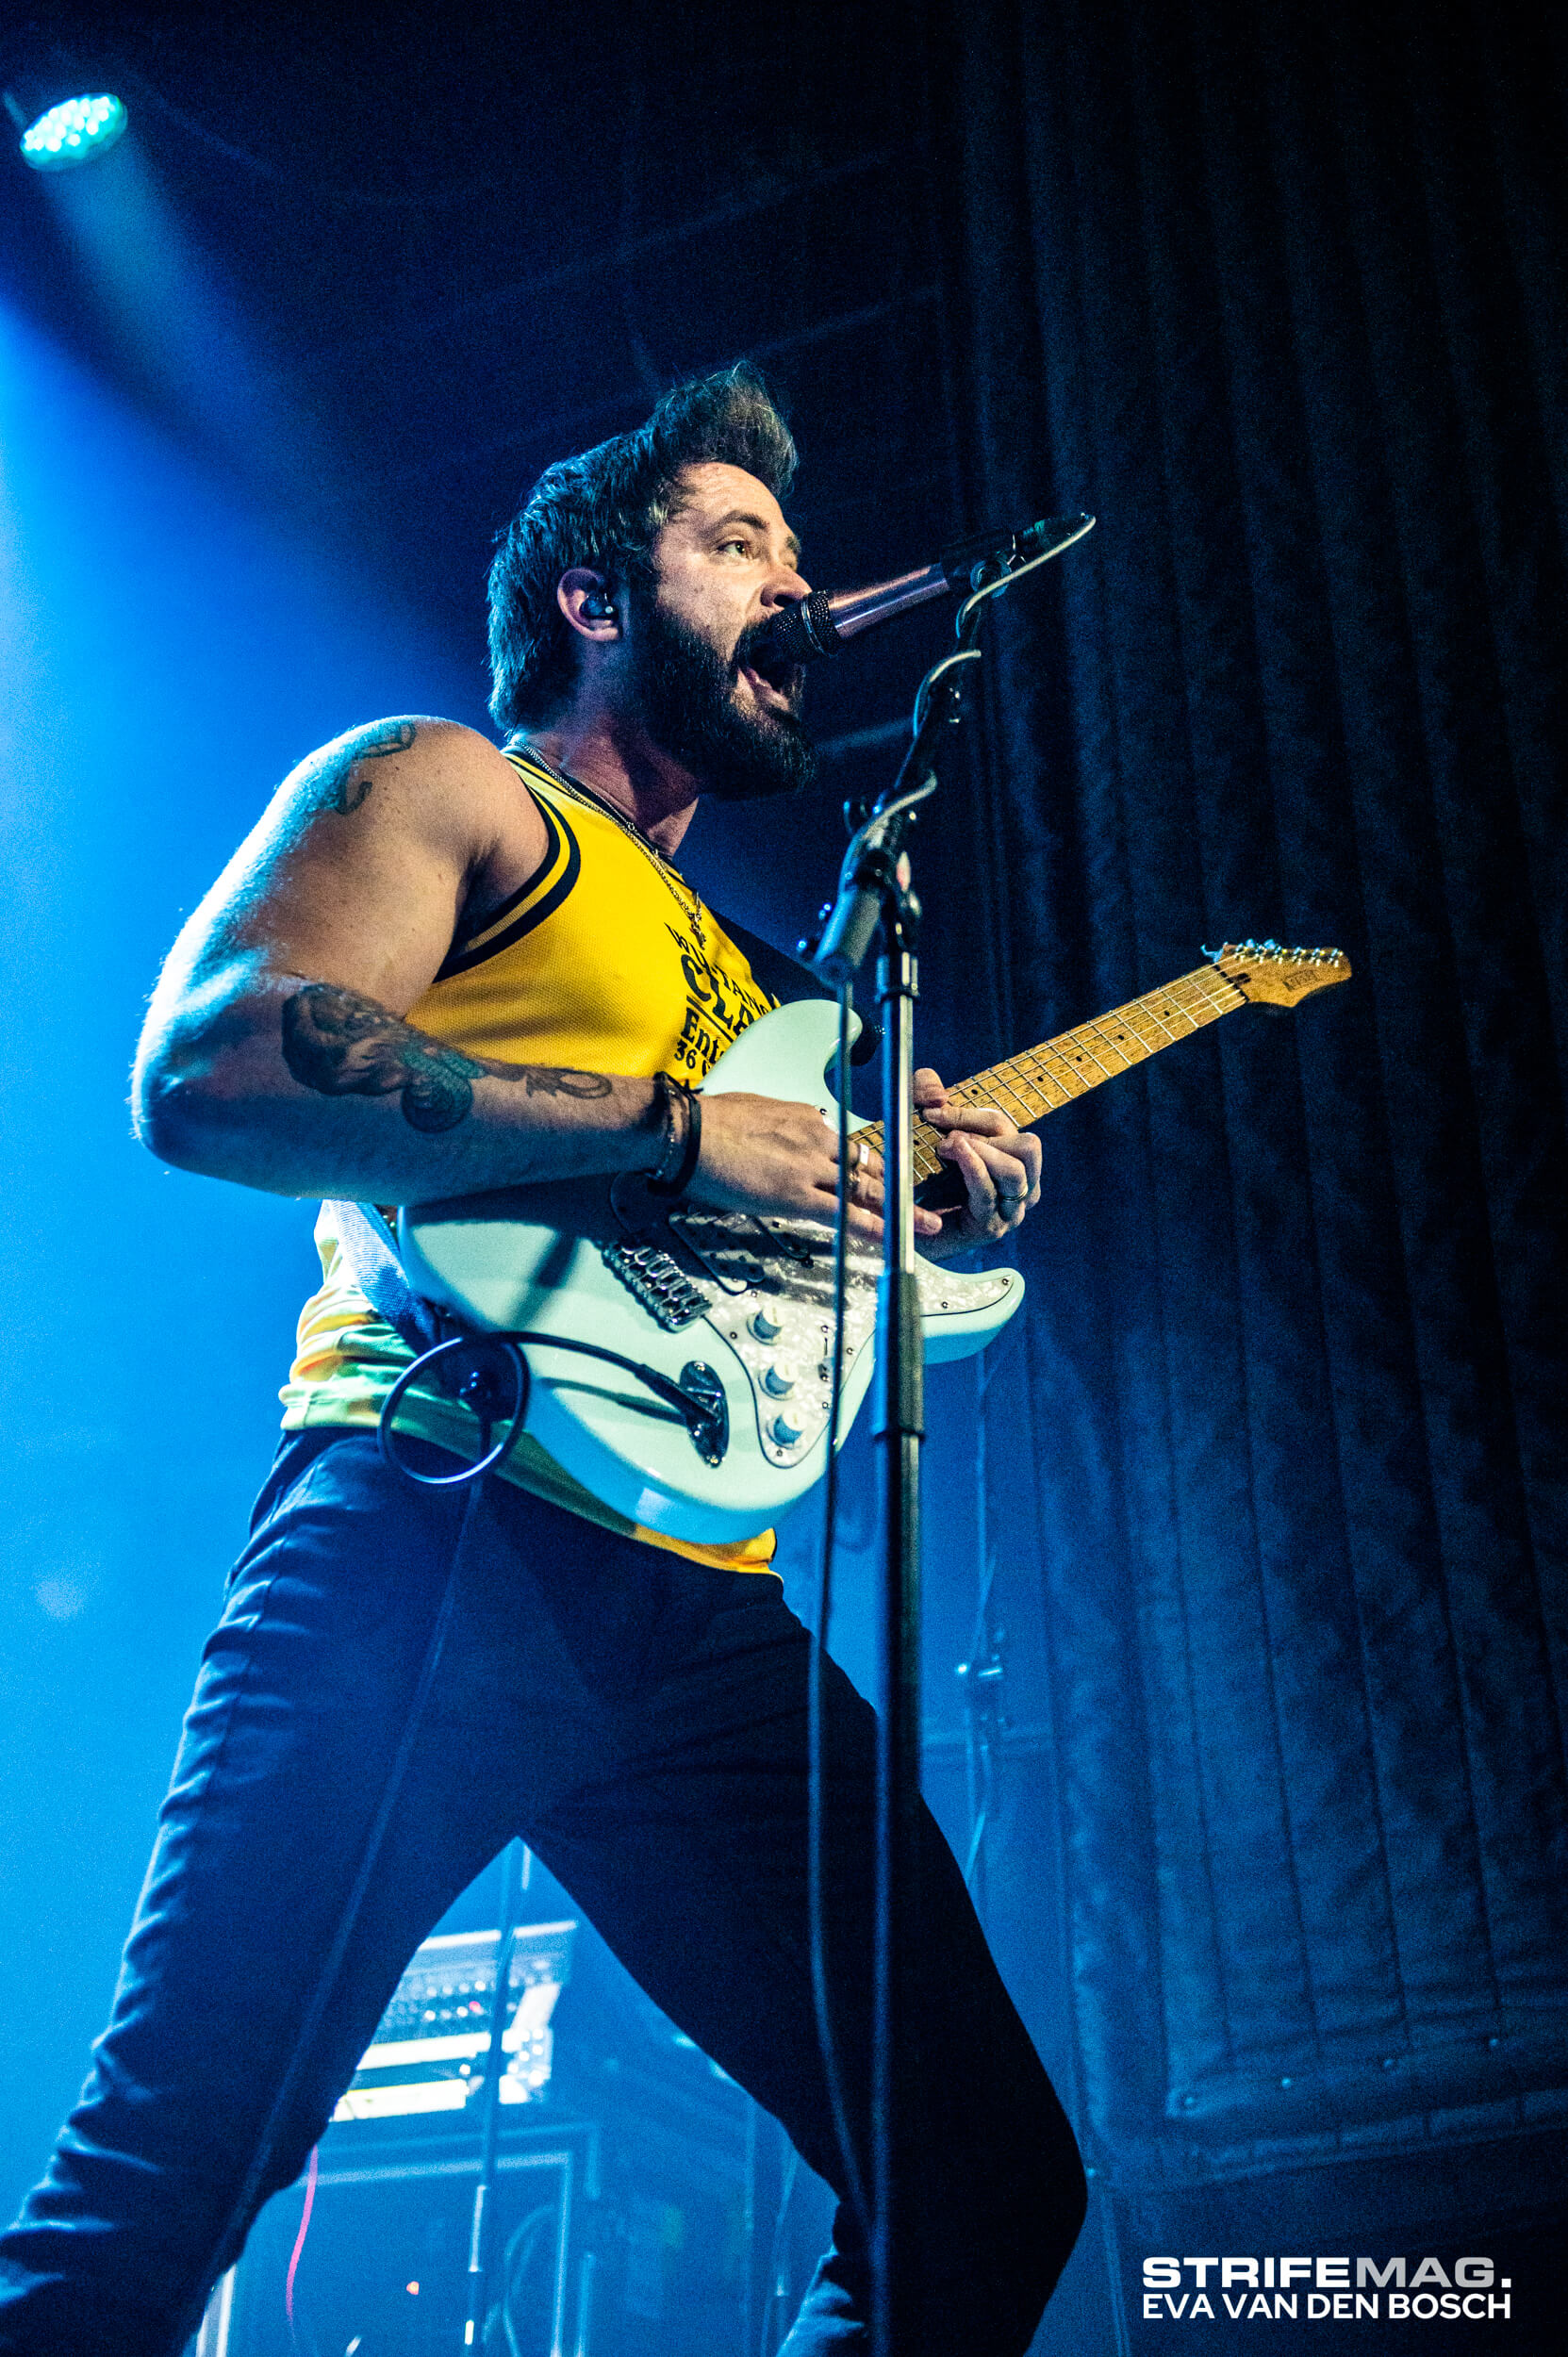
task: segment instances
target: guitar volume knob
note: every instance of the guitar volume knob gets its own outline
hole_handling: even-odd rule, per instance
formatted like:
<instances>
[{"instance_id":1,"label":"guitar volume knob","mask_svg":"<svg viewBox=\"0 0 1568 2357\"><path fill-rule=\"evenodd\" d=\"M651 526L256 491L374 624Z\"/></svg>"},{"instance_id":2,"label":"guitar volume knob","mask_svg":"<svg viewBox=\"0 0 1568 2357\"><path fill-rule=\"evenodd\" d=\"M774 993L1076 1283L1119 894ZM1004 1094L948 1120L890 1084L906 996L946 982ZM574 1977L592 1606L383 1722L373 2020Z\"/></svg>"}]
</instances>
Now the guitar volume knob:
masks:
<instances>
[{"instance_id":1,"label":"guitar volume knob","mask_svg":"<svg viewBox=\"0 0 1568 2357\"><path fill-rule=\"evenodd\" d=\"M754 1338L765 1343L773 1341L782 1330L781 1324L770 1317L765 1308L759 1306L748 1322L750 1329Z\"/></svg>"}]
</instances>

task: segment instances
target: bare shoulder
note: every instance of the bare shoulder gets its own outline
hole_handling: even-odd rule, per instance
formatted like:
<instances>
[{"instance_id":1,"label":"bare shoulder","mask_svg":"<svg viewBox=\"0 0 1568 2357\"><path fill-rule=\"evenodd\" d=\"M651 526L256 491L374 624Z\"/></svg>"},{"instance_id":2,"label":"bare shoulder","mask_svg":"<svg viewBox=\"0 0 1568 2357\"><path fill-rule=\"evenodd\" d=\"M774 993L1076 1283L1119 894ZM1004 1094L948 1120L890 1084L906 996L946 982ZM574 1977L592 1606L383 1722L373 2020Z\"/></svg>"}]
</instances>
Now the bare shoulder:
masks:
<instances>
[{"instance_id":1,"label":"bare shoulder","mask_svg":"<svg viewBox=\"0 0 1568 2357\"><path fill-rule=\"evenodd\" d=\"M512 765L491 740L461 723L417 714L382 718L346 732L299 763L275 799L273 819L278 837L307 863L327 869L347 865L362 875L367 862L382 855L422 857L461 877L464 900L503 898L546 854L546 823Z\"/></svg>"},{"instance_id":2,"label":"bare shoulder","mask_svg":"<svg viewBox=\"0 0 1568 2357\"><path fill-rule=\"evenodd\" d=\"M348 983L401 1013L436 974L465 910L489 904L497 878L529 875L546 850L544 823L515 770L492 743L474 730L432 716L385 717L347 731L296 764L184 929L166 970L165 984L184 989L234 962L252 962Z\"/></svg>"},{"instance_id":3,"label":"bare shoulder","mask_svg":"<svg viewBox=\"0 0 1568 2357\"><path fill-rule=\"evenodd\" d=\"M430 716L398 716L352 728L305 757L286 780L282 794L300 817L354 816L376 796L406 805L416 801L433 817L449 797L460 806L461 814L480 820L492 799L511 805L519 799L516 771L493 743L467 725Z\"/></svg>"}]
</instances>

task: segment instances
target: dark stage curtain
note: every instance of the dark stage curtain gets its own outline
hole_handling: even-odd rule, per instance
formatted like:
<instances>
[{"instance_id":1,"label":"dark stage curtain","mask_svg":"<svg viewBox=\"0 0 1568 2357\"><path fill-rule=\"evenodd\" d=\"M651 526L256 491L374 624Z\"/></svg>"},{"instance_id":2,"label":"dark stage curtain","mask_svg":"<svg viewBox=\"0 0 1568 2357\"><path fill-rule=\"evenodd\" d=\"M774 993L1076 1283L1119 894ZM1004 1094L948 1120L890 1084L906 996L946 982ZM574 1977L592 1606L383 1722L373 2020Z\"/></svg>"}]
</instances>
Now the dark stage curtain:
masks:
<instances>
[{"instance_id":1,"label":"dark stage curtain","mask_svg":"<svg viewBox=\"0 0 1568 2357\"><path fill-rule=\"evenodd\" d=\"M1086 507L1100 520L1048 589L1006 602L988 670L988 822L999 1029L1019 1046L1197 965L1199 946L1252 934L1346 949L1355 979L1287 1015L1246 1010L1046 1124L1048 1204L1027 1243L1028 1344L992 1388L1033 1437L1081 2110L1098 2164L1121 2184L1179 2185L1262 2165L1513 2135L1568 2117L1568 1906L1564 1898L1563 1346L1563 540L1568 485L1562 65L1544 14L1476 7L973 0L941 19L933 85L936 150L962 183L951 347L971 432L973 522ZM992 1467L1022 1461L1013 1422Z\"/></svg>"}]
</instances>

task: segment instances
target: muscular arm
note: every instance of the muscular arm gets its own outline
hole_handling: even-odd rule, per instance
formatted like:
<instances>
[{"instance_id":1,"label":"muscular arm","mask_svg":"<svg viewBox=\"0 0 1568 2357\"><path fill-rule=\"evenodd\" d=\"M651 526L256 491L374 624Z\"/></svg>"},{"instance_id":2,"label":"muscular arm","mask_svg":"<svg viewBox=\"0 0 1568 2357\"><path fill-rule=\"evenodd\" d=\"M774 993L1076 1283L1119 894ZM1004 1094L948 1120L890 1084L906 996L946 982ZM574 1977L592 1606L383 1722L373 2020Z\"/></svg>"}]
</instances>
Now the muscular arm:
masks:
<instances>
[{"instance_id":1,"label":"muscular arm","mask_svg":"<svg viewBox=\"0 0 1568 2357\"><path fill-rule=\"evenodd\" d=\"M286 1194L345 1194L391 1202L577 1172L638 1167L656 1153L649 1081L482 1062L418 1031L403 1018L443 962L458 915L472 893L499 895L497 860L511 864L503 884L521 880L544 850L543 824L499 752L472 733L443 722L400 719L354 733L300 765L180 935L155 993L138 1056L133 1092L138 1132L159 1157L187 1168Z\"/></svg>"},{"instance_id":2,"label":"muscular arm","mask_svg":"<svg viewBox=\"0 0 1568 2357\"><path fill-rule=\"evenodd\" d=\"M462 909L494 905L530 874L544 851L544 825L499 751L473 733L440 721L398 719L353 733L300 765L180 934L155 992L135 1066L134 1103L138 1132L157 1156L179 1166L278 1193L404 1203L527 1181L651 1167L662 1142L650 1080L476 1059L420 1031L404 1018L442 964ZM836 1175L830 1136L813 1109L738 1094L706 1107L699 1195L738 1208L831 1217ZM868 1208L850 1214L861 1233L879 1226Z\"/></svg>"}]
</instances>

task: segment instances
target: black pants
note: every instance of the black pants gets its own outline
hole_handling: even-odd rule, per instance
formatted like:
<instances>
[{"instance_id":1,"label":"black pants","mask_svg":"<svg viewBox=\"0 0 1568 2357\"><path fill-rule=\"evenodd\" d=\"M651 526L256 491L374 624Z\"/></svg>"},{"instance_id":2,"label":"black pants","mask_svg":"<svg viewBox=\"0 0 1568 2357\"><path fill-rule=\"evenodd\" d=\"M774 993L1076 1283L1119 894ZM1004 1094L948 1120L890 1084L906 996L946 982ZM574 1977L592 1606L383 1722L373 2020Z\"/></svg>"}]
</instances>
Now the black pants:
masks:
<instances>
[{"instance_id":1,"label":"black pants","mask_svg":"<svg viewBox=\"0 0 1568 2357\"><path fill-rule=\"evenodd\" d=\"M202 1666L106 2037L46 2175L0 2245L0 2349L45 2357L173 2357L263 2201L299 2173L414 1950L455 1897L513 1834L528 1841L659 2005L771 2113L842 2198L834 2240L786 2347L793 2357L861 2346L867 2334L867 2254L848 2203L813 2024L805 1898L805 1677L810 1640L769 1575L724 1574L624 1541L492 1479L480 1496L416 1491L384 1468L371 1436L327 1430L295 1437L280 1452ZM924 2109L903 2174L913 2206L920 2357L1023 2352L1082 2219L1083 2183L1069 2128L992 1963L952 1856L928 1817L912 2061ZM828 1961L850 2106L863 2151L867 2123L873 1716L831 1662L825 1675Z\"/></svg>"}]
</instances>

